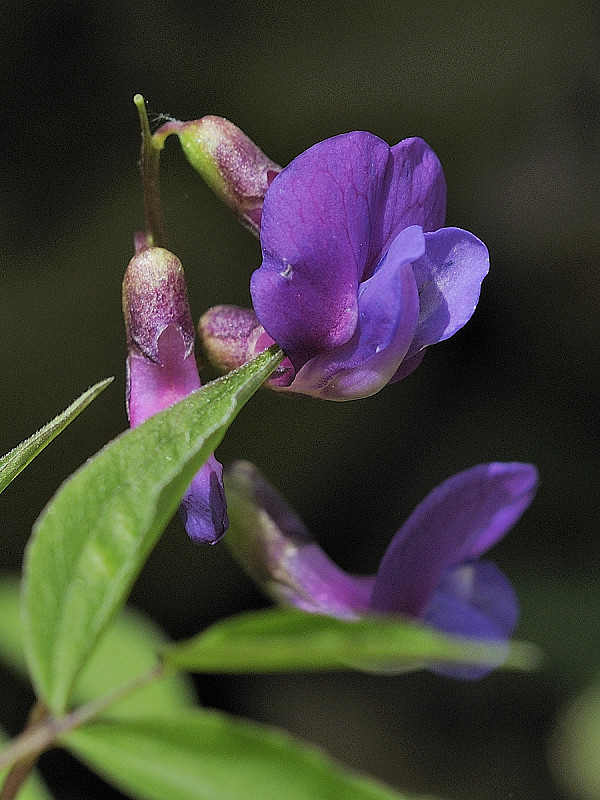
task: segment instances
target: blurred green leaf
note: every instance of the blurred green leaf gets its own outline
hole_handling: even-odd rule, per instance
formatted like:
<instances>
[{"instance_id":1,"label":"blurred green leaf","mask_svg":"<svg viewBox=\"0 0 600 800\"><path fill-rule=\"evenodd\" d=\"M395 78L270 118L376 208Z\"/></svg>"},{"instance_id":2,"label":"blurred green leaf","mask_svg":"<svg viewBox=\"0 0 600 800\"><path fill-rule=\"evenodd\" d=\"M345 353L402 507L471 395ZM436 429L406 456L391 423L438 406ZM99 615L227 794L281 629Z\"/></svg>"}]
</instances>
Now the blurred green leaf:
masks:
<instances>
[{"instance_id":1,"label":"blurred green leaf","mask_svg":"<svg viewBox=\"0 0 600 800\"><path fill-rule=\"evenodd\" d=\"M217 712L196 710L158 719L120 723L91 723L64 736L61 742L91 767L128 794L146 800L287 800L400 800L406 797L365 777L355 775L336 764L320 751L295 739L281 731L227 716Z\"/></svg>"},{"instance_id":2,"label":"blurred green leaf","mask_svg":"<svg viewBox=\"0 0 600 800\"><path fill-rule=\"evenodd\" d=\"M19 800L52 800L52 796L41 779L37 771L33 771L20 790L18 796ZM3 785L4 781L10 770L10 767L0 771L0 789ZM7 737L5 733L0 730L0 745L7 741Z\"/></svg>"},{"instance_id":3,"label":"blurred green leaf","mask_svg":"<svg viewBox=\"0 0 600 800\"><path fill-rule=\"evenodd\" d=\"M220 441L241 407L245 404L282 359L281 351L270 349L237 370L195 392L110 443L66 481L38 519L26 553L23 593L23 626L26 656L37 692L54 714L64 713L72 686L103 630L125 600L134 581L177 506L191 479Z\"/></svg>"},{"instance_id":4,"label":"blurred green leaf","mask_svg":"<svg viewBox=\"0 0 600 800\"><path fill-rule=\"evenodd\" d=\"M79 705L103 695L149 671L156 665L158 652L167 640L163 633L147 618L138 612L126 607L109 627L75 683L73 691L73 700ZM121 719L152 715L195 704L196 698L191 682L187 680L180 680L176 674L171 674L136 691L108 708L104 715Z\"/></svg>"},{"instance_id":5,"label":"blurred green leaf","mask_svg":"<svg viewBox=\"0 0 600 800\"><path fill-rule=\"evenodd\" d=\"M600 682L583 691L569 706L564 707L556 725L550 749L550 763L559 784L565 788L568 796L585 800L597 800L600 796Z\"/></svg>"},{"instance_id":6,"label":"blurred green leaf","mask_svg":"<svg viewBox=\"0 0 600 800\"><path fill-rule=\"evenodd\" d=\"M126 607L115 619L104 634L74 686L72 698L77 705L81 705L128 683L152 669L157 660L157 653L168 643L165 635L147 618L138 612ZM191 683L180 673L175 673L152 683L110 707L104 714L121 718L148 715L194 704L196 699ZM28 677L20 619L19 582L14 576L0 576L0 659L24 677Z\"/></svg>"},{"instance_id":7,"label":"blurred green leaf","mask_svg":"<svg viewBox=\"0 0 600 800\"><path fill-rule=\"evenodd\" d=\"M54 439L113 381L112 377L98 383L85 392L66 409L38 431L0 458L0 492Z\"/></svg>"},{"instance_id":8,"label":"blurred green leaf","mask_svg":"<svg viewBox=\"0 0 600 800\"><path fill-rule=\"evenodd\" d=\"M356 620L343 620L290 609L268 609L241 614L220 621L190 640L168 647L162 654L166 663L176 668L201 672L245 673L343 669L351 666L362 669L393 672L418 669L428 664L481 664L494 663L504 651L492 646L451 638L415 621L405 619L363 618ZM510 657L510 666L526 668L531 666L532 649L525 645L516 645Z\"/></svg>"}]
</instances>

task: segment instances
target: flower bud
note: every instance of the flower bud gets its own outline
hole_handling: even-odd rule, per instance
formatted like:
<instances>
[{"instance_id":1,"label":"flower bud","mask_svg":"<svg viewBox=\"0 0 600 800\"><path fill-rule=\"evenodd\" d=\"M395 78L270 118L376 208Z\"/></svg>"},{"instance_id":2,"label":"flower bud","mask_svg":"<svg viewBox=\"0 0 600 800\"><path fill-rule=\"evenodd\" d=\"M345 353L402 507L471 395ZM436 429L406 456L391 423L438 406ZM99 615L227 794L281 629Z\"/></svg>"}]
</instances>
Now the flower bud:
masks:
<instances>
[{"instance_id":1,"label":"flower bud","mask_svg":"<svg viewBox=\"0 0 600 800\"><path fill-rule=\"evenodd\" d=\"M171 120L162 125L153 136L153 141L157 147L162 147L167 136L174 133L178 136L186 157L213 190L236 214L243 225L258 235L262 213L263 199L270 184L282 168L271 160L234 124L223 118L209 115L197 120L186 122Z\"/></svg>"},{"instance_id":2,"label":"flower bud","mask_svg":"<svg viewBox=\"0 0 600 800\"><path fill-rule=\"evenodd\" d=\"M221 372L227 372L240 366L255 357L273 344L274 340L269 336L260 324L252 310L230 305L221 305L209 309L201 318L198 324L198 331L205 354L212 365ZM271 388L285 388L292 382L295 372L291 362L286 358L275 371L265 384Z\"/></svg>"},{"instance_id":3,"label":"flower bud","mask_svg":"<svg viewBox=\"0 0 600 800\"><path fill-rule=\"evenodd\" d=\"M185 356L189 356L193 349L194 337L194 328L189 307L185 277L181 263L177 257L163 248L151 247L142 247L129 263L123 282L123 309L130 353L136 351L160 365L159 343L162 335L168 326L174 326L179 332Z\"/></svg>"},{"instance_id":4,"label":"flower bud","mask_svg":"<svg viewBox=\"0 0 600 800\"><path fill-rule=\"evenodd\" d=\"M141 240L136 240L140 248L129 264L123 282L123 308L127 337L127 410L131 428L141 424L149 417L180 400L201 386L194 353L194 329L190 311L184 274L181 262L173 254L162 248L142 246ZM223 536L228 524L221 465L212 454L196 475L182 500L180 511L188 534L194 541L214 543Z\"/></svg>"}]
</instances>

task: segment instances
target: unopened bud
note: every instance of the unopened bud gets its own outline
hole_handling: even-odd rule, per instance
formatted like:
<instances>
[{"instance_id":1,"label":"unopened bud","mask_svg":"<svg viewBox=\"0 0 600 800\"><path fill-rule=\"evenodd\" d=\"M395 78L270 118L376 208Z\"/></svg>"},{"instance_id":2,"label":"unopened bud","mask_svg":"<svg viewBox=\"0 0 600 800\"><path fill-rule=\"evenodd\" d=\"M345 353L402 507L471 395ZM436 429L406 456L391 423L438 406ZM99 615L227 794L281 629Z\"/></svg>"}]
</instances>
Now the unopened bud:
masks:
<instances>
[{"instance_id":1,"label":"unopened bud","mask_svg":"<svg viewBox=\"0 0 600 800\"><path fill-rule=\"evenodd\" d=\"M272 345L274 341L260 324L252 310L230 305L221 305L209 309L201 318L198 324L198 331L205 354L213 366L221 372L227 372L238 367L252 359ZM290 385L295 375L295 370L287 357L275 371L265 384L271 388L284 388Z\"/></svg>"},{"instance_id":2,"label":"unopened bud","mask_svg":"<svg viewBox=\"0 0 600 800\"><path fill-rule=\"evenodd\" d=\"M188 301L184 272L180 260L163 248L144 246L144 235L138 235L135 240L138 251L128 265L123 283L123 308L127 333L128 352L127 361L127 411L131 427L135 427L153 415L182 399L201 386L194 353L194 329ZM222 467L212 454L195 476L183 497L180 512L189 536L195 541L213 543L221 538L228 526L226 503L222 482Z\"/></svg>"},{"instance_id":3,"label":"unopened bud","mask_svg":"<svg viewBox=\"0 0 600 800\"><path fill-rule=\"evenodd\" d=\"M160 363L159 342L161 335L168 326L174 326L180 333L186 357L192 352L194 340L194 328L189 306L185 278L181 263L177 257L163 248L148 247L141 249L131 260L126 271L123 283L123 308L129 349L138 351L156 363Z\"/></svg>"},{"instance_id":4,"label":"unopened bud","mask_svg":"<svg viewBox=\"0 0 600 800\"><path fill-rule=\"evenodd\" d=\"M244 225L255 233L259 233L264 196L270 184L282 168L270 159L234 124L223 118L209 115L197 120L186 122L171 120L163 124L153 135L155 146L162 147L167 136L173 133L177 135L188 160L220 198L233 210Z\"/></svg>"}]
</instances>

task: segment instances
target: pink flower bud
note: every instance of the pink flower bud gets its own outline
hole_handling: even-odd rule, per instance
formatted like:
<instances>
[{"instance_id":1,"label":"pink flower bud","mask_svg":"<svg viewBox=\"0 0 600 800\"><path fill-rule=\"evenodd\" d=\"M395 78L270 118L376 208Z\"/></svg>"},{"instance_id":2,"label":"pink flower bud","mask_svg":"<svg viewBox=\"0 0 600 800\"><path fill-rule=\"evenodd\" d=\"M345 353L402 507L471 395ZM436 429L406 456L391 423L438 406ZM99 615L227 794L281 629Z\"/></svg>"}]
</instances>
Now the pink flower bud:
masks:
<instances>
[{"instance_id":1,"label":"pink flower bud","mask_svg":"<svg viewBox=\"0 0 600 800\"><path fill-rule=\"evenodd\" d=\"M171 120L161 126L152 137L156 146L162 147L167 136L174 133L178 136L186 157L213 190L236 214L242 223L255 234L259 232L264 197L270 184L282 168L271 160L234 124L223 118L209 115L197 120L186 122Z\"/></svg>"},{"instance_id":2,"label":"pink flower bud","mask_svg":"<svg viewBox=\"0 0 600 800\"><path fill-rule=\"evenodd\" d=\"M198 333L201 339L203 348L209 361L221 372L227 372L244 364L272 345L274 341L261 326L252 310L230 305L221 305L210 309L202 316L198 324ZM286 358L265 384L271 388L286 388L291 382L295 374L291 362Z\"/></svg>"},{"instance_id":3,"label":"pink flower bud","mask_svg":"<svg viewBox=\"0 0 600 800\"><path fill-rule=\"evenodd\" d=\"M189 306L183 269L180 260L166 249L155 247L143 247L139 241L140 248L128 265L123 282L123 307L128 345L126 405L131 428L141 424L149 417L170 406L201 386L194 353L194 329ZM182 500L180 511L187 533L194 541L214 543L224 534L228 524L221 465L212 454L196 475Z\"/></svg>"}]
</instances>

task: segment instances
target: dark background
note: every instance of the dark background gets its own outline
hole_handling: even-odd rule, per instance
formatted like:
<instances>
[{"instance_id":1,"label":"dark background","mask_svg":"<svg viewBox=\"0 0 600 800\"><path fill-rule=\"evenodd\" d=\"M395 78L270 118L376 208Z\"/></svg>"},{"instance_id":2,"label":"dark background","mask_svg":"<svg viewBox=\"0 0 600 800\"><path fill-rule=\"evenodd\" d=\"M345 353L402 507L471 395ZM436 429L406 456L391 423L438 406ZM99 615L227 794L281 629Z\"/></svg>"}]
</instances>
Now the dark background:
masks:
<instances>
[{"instance_id":1,"label":"dark background","mask_svg":"<svg viewBox=\"0 0 600 800\"><path fill-rule=\"evenodd\" d=\"M424 673L392 678L355 675L230 678L203 677L197 682L203 702L285 727L325 747L330 753L401 788L463 800L548 799L576 796L550 778L548 741L566 703L599 674L598 404L599 370L597 261L599 181L600 41L598 8L590 2L449 3L392 1L285 3L266 0L212 4L190 0L132 2L3 2L0 57L0 108L4 111L0 200L1 452L8 451L98 379L115 374L115 383L2 494L1 569L18 572L32 521L64 478L126 425L123 397L125 348L119 288L143 215L137 163L139 138L133 93L143 92L152 111L190 120L211 113L230 117L280 165L322 138L352 129L368 129L390 142L419 134L435 148L444 167L449 189L447 223L471 230L488 244L492 265L477 312L463 332L432 349L415 375L367 400L337 405L261 393L243 411L218 452L223 462L248 457L279 487L333 558L350 571L373 572L392 534L418 501L443 478L482 460L525 460L538 465L543 483L533 507L493 555L514 582L523 603L519 637L537 642L545 652L544 666L537 674L497 673L476 684L457 683ZM168 140L162 162L162 185L170 248L184 261L194 316L219 301L249 305L248 278L260 262L259 244L218 202L185 161L174 138ZM171 525L135 587L132 599L175 637L190 635L225 614L265 602L232 562L225 547L194 548L177 521ZM82 796L67 784L83 777L72 762L49 754L42 763L57 797ZM15 702L0 722L13 734L21 727L31 696L4 675ZM101 784L91 782L85 796L101 792Z\"/></svg>"}]
</instances>

